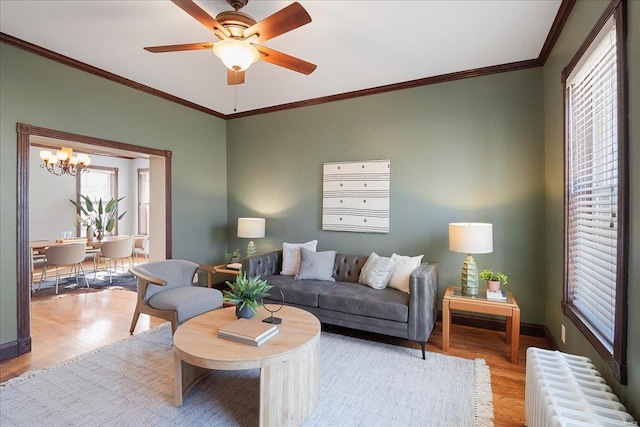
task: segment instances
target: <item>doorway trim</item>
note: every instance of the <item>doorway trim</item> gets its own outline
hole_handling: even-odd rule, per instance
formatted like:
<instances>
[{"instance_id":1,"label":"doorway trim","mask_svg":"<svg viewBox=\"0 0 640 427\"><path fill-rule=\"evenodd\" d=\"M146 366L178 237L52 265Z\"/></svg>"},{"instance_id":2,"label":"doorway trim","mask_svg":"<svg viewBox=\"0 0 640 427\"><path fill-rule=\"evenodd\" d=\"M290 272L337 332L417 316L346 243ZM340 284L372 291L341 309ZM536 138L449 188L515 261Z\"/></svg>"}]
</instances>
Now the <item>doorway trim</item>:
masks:
<instances>
[{"instance_id":1,"label":"doorway trim","mask_svg":"<svg viewBox=\"0 0 640 427\"><path fill-rule=\"evenodd\" d=\"M164 158L165 188L165 219L166 223L165 244L165 255L168 260L172 257L172 225L171 202L171 164L172 152L168 150L161 150L61 131L33 126L29 124L17 123L17 341L13 350L3 346L0 359L4 359L21 355L31 351L30 320L30 309L29 238L29 188L30 166L30 137L35 136L45 137L92 145L110 149L131 151Z\"/></svg>"}]
</instances>

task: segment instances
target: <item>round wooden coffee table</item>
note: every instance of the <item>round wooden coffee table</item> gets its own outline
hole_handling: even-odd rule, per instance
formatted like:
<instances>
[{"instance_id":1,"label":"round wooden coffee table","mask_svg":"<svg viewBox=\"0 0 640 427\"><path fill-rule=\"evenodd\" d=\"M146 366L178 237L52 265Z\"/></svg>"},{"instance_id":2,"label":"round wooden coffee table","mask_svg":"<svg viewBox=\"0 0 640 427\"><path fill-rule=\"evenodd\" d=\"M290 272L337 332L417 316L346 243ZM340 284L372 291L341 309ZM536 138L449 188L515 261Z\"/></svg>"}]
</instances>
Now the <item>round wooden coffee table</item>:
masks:
<instances>
[{"instance_id":1,"label":"round wooden coffee table","mask_svg":"<svg viewBox=\"0 0 640 427\"><path fill-rule=\"evenodd\" d=\"M260 369L260 426L284 425L300 425L311 415L317 406L319 393L319 358L320 322L312 313L293 307L285 306L275 315L283 320L279 327L280 333L259 347L235 342L217 337L219 328L236 320L235 306L211 311L193 318L178 327L174 335L175 405L181 406L186 393L212 370L229 370ZM256 314L258 319L267 318L270 313L260 306Z\"/></svg>"}]
</instances>

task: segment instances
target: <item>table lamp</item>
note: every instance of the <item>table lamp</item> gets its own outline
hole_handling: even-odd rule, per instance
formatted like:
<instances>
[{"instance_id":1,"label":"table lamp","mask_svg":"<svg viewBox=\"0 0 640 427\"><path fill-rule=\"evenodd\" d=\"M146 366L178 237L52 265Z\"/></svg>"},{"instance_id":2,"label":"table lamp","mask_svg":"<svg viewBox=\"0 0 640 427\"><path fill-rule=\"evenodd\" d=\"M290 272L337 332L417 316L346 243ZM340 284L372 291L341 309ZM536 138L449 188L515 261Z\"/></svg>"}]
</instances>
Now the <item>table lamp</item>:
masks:
<instances>
[{"instance_id":1,"label":"table lamp","mask_svg":"<svg viewBox=\"0 0 640 427\"><path fill-rule=\"evenodd\" d=\"M478 254L489 253L493 252L492 224L484 223L449 223L449 250L467 254L463 264L461 278L462 294L465 295L473 296L478 294L479 285L478 270L474 259L472 253Z\"/></svg>"},{"instance_id":2,"label":"table lamp","mask_svg":"<svg viewBox=\"0 0 640 427\"><path fill-rule=\"evenodd\" d=\"M265 237L265 218L238 218L237 231L237 236L240 238L247 238L251 239L256 238L261 238ZM246 254L250 256L255 254L256 248L253 240L249 241Z\"/></svg>"}]
</instances>

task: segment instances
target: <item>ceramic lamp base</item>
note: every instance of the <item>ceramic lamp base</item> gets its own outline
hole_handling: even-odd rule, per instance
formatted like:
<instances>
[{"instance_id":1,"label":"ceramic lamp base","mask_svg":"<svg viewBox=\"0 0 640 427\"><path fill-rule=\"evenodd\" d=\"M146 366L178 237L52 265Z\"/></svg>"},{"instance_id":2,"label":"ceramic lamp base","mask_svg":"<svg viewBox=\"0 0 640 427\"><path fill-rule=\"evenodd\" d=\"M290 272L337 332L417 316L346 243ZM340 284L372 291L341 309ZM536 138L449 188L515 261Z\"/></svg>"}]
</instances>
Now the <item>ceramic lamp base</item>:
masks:
<instances>
[{"instance_id":1,"label":"ceramic lamp base","mask_svg":"<svg viewBox=\"0 0 640 427\"><path fill-rule=\"evenodd\" d=\"M461 293L464 295L473 296L478 295L479 291L479 281L477 267L476 263L472 255L468 254L463 264L461 279Z\"/></svg>"},{"instance_id":2,"label":"ceramic lamp base","mask_svg":"<svg viewBox=\"0 0 640 427\"><path fill-rule=\"evenodd\" d=\"M247 248L247 253L246 251L247 256L250 256L255 255L256 251L256 247L254 242L253 241L249 241Z\"/></svg>"}]
</instances>

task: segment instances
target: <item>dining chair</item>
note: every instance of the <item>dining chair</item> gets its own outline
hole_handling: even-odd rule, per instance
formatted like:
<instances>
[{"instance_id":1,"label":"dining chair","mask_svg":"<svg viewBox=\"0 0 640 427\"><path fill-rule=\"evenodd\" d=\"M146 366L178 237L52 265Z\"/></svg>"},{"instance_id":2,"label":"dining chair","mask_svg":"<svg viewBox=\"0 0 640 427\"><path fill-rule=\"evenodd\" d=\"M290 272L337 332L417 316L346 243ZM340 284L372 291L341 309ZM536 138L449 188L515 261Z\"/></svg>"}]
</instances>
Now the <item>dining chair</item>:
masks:
<instances>
[{"instance_id":1,"label":"dining chair","mask_svg":"<svg viewBox=\"0 0 640 427\"><path fill-rule=\"evenodd\" d=\"M45 248L38 248L36 249L31 249L30 264L30 284L31 292L35 291L34 283L35 277L35 262L42 262L42 267L40 275L40 283L46 278L46 263Z\"/></svg>"},{"instance_id":2,"label":"dining chair","mask_svg":"<svg viewBox=\"0 0 640 427\"><path fill-rule=\"evenodd\" d=\"M82 264L86 256L86 244L63 244L49 247L45 249L45 262L56 267L56 294L58 294L60 275L59 266L70 265L72 269L71 272L75 272L76 284L79 285L78 278L79 271L81 271L88 289L89 286ZM40 290L40 284L38 288Z\"/></svg>"},{"instance_id":3,"label":"dining chair","mask_svg":"<svg viewBox=\"0 0 640 427\"><path fill-rule=\"evenodd\" d=\"M100 248L100 252L97 255L94 265L95 269L94 278L97 274L97 268L101 259L105 259L105 265L109 273L109 283L112 283L112 274L117 267L118 258L122 260L122 267L124 270L124 259L127 258L129 262L129 267L133 266L132 265L133 241L135 240L131 237L122 239L107 241L103 241Z\"/></svg>"},{"instance_id":4,"label":"dining chair","mask_svg":"<svg viewBox=\"0 0 640 427\"><path fill-rule=\"evenodd\" d=\"M135 263L139 265L139 255L142 254L146 259L148 263L149 259L148 254L149 237L146 235L139 235L134 237L134 249L133 249L135 257Z\"/></svg>"}]
</instances>

